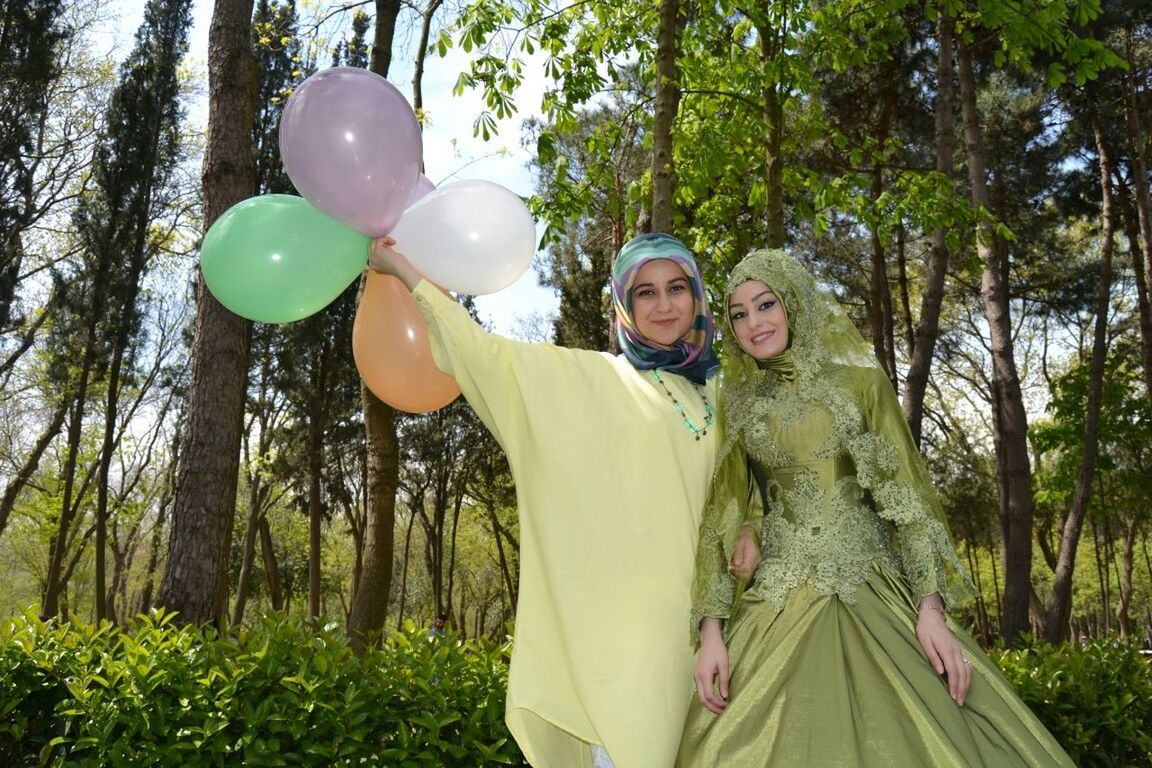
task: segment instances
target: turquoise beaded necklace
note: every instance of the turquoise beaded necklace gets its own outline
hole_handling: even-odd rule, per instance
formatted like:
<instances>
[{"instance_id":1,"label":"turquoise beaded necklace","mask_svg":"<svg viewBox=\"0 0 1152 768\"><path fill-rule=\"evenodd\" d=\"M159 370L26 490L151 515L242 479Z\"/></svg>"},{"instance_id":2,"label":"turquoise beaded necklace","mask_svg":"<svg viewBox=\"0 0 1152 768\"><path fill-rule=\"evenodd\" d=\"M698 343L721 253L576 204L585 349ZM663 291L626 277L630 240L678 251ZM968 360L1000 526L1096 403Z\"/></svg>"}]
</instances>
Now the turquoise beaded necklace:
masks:
<instances>
[{"instance_id":1,"label":"turquoise beaded necklace","mask_svg":"<svg viewBox=\"0 0 1152 768\"><path fill-rule=\"evenodd\" d=\"M705 410L705 424L704 428L699 428L685 412L684 407L668 387L656 369L652 369L651 373L654 380L660 384L672 402L676 410L682 418L685 427L693 433L696 441L707 435L708 428L712 426L714 420L713 416L714 410L706 395L703 387L694 383L703 401Z\"/></svg>"}]
</instances>

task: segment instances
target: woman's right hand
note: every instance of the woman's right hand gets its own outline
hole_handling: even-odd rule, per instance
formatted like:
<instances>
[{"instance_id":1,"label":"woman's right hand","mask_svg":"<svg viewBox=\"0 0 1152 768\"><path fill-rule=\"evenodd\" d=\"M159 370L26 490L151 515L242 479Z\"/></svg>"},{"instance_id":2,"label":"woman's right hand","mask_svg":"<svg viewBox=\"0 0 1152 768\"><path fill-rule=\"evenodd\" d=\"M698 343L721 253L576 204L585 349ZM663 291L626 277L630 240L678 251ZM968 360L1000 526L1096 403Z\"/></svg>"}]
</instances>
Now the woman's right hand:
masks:
<instances>
[{"instance_id":1,"label":"woman's right hand","mask_svg":"<svg viewBox=\"0 0 1152 768\"><path fill-rule=\"evenodd\" d=\"M697 663L694 677L696 690L700 702L709 710L716 714L723 714L727 704L730 668L728 653L723 639L720 620L712 617L706 617L702 620L700 629L701 643L697 656Z\"/></svg>"},{"instance_id":2,"label":"woman's right hand","mask_svg":"<svg viewBox=\"0 0 1152 768\"><path fill-rule=\"evenodd\" d=\"M746 522L741 528L733 549L733 553L729 565L729 571L735 579L741 582L747 582L754 574L760 563L760 553L758 532L756 526Z\"/></svg>"},{"instance_id":3,"label":"woman's right hand","mask_svg":"<svg viewBox=\"0 0 1152 768\"><path fill-rule=\"evenodd\" d=\"M410 263L406 256L393 248L396 243L395 239L389 236L381 236L372 240L369 247L368 266L375 272L394 276L398 278L411 290L419 283L421 276Z\"/></svg>"}]
</instances>

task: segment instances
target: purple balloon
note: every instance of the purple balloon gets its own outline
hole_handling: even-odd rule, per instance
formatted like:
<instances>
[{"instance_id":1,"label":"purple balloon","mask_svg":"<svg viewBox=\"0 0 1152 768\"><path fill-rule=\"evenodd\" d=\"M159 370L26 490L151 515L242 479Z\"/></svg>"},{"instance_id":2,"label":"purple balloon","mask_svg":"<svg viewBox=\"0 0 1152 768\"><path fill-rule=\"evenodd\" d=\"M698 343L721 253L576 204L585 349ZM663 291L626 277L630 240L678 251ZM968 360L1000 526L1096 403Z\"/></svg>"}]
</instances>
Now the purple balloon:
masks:
<instances>
[{"instance_id":1,"label":"purple balloon","mask_svg":"<svg viewBox=\"0 0 1152 768\"><path fill-rule=\"evenodd\" d=\"M416 185L405 207L405 211L418 201L436 189L435 185L425 174L420 174Z\"/></svg>"},{"instance_id":2,"label":"purple balloon","mask_svg":"<svg viewBox=\"0 0 1152 768\"><path fill-rule=\"evenodd\" d=\"M349 67L336 67L317 72L302 83L288 100L280 122L279 143L285 169L299 193L314 207L363 234L373 237L388 234L408 205L421 175L422 142L419 124L405 97L387 80L368 70Z\"/></svg>"}]
</instances>

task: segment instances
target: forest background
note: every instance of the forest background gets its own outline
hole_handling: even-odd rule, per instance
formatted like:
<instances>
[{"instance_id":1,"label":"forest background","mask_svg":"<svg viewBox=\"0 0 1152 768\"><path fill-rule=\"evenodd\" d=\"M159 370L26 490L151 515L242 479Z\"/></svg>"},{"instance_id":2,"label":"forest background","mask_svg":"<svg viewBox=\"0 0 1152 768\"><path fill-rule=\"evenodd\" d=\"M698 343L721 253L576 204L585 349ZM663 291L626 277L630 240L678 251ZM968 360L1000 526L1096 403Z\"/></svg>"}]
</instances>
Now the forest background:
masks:
<instances>
[{"instance_id":1,"label":"forest background","mask_svg":"<svg viewBox=\"0 0 1152 768\"><path fill-rule=\"evenodd\" d=\"M286 96L312 71L334 64L368 67L386 77L411 56L411 82L397 82L425 122L454 95L423 89L429 71L484 100L468 131L487 141L513 124L529 162L542 244L534 267L558 305L555 313L527 315L513 332L528 340L613 351L606 287L613 254L637 231L672 231L697 252L716 297L728 269L751 248L782 245L803 258L848 307L893 380L944 501L958 546L980 591L956 612L983 642L1152 636L1152 418L1152 205L1148 191L1150 2L917 2L619 3L381 1L336 6L253 0L217 0L208 41L208 83L186 64L192 0L150 0L126 58L94 57L91 34L104 9L97 0L10 0L3 8L0 68L0 613L120 621L156 606L178 611L177 623L243 625L271 609L344 627L355 646L411 620L423 626L442 613L461 636L506 637L516 612L518 540L514 489L501 451L463 400L429 415L398 414L361 386L350 351L358 285L317 316L286 326L255 325L223 310L198 279L197 248L202 233L228 206L255 194L294 192L279 162L275 130ZM187 115L207 94L207 131ZM538 115L517 126L518 108Z\"/></svg>"}]
</instances>

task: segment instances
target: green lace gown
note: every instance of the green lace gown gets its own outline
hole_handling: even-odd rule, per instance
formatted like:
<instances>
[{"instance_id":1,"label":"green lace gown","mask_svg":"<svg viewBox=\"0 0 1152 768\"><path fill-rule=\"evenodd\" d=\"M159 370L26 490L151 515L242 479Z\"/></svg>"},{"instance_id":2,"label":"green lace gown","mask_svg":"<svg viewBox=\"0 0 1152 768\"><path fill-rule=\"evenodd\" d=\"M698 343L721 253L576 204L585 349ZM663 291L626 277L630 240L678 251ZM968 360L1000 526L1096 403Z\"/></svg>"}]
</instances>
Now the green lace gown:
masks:
<instances>
[{"instance_id":1,"label":"green lace gown","mask_svg":"<svg viewBox=\"0 0 1152 768\"><path fill-rule=\"evenodd\" d=\"M702 529L695 582L693 628L701 616L725 617L731 675L728 709L718 717L695 701L687 718L676 765L688 768L771 766L790 768L941 766L951 767L1072 766L1071 761L970 636L949 623L975 669L964 708L957 705L924 656L914 631L919 597L936 592L953 599L965 580L936 498L891 387L878 368L824 363L818 376L800 376L790 381L770 371L727 406L734 429L722 453ZM767 501L762 523L762 563L746 592L739 598L725 567L739 523L758 513L763 499Z\"/></svg>"}]
</instances>

